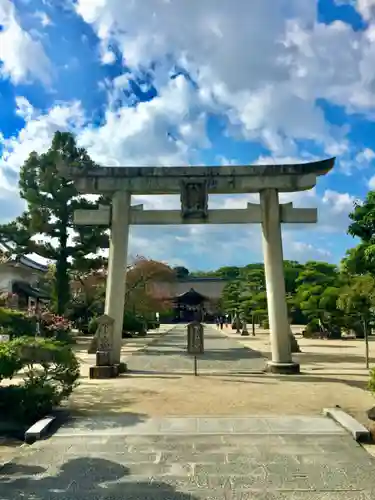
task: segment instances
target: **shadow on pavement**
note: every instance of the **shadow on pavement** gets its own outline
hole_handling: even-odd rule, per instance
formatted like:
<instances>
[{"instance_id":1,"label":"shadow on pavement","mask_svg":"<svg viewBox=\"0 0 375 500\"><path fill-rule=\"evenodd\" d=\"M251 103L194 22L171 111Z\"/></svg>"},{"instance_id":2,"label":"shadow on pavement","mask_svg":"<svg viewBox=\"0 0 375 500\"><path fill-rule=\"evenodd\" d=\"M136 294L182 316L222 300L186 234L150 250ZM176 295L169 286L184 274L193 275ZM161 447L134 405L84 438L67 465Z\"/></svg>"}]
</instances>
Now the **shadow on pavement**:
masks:
<instances>
[{"instance_id":1,"label":"shadow on pavement","mask_svg":"<svg viewBox=\"0 0 375 500\"><path fill-rule=\"evenodd\" d=\"M259 351L246 347L238 347L240 348L214 349L206 348L204 354L197 357L203 360L230 361L237 361L243 359L264 358L263 354ZM161 357L168 356L191 357L186 351L187 350L182 348L163 350L159 349L165 346L158 345L158 348L148 348L147 351L141 351L133 353L128 359L145 356L159 356Z\"/></svg>"},{"instance_id":2,"label":"shadow on pavement","mask_svg":"<svg viewBox=\"0 0 375 500\"><path fill-rule=\"evenodd\" d=\"M57 474L51 475L44 468L20 465L9 463L0 470L0 492L1 500L50 500L54 499L84 500L103 499L122 500L128 498L134 500L165 500L169 499L178 500L193 500L198 497L188 494L179 492L173 487L163 482L157 481L150 482L145 476L135 476L133 480L129 468L116 462L107 459L87 457L80 457L69 460L63 464Z\"/></svg>"},{"instance_id":3,"label":"shadow on pavement","mask_svg":"<svg viewBox=\"0 0 375 500\"><path fill-rule=\"evenodd\" d=\"M126 432L126 429L141 423L145 422L150 418L149 415L125 411L119 414L114 410L112 414L107 412L103 413L81 412L72 410L74 411L70 411L69 417L62 422L57 419L55 424L52 425L50 431L46 437L48 439L62 428L62 435L66 434L67 432L72 435L82 433L103 431L106 432L111 431L115 432L119 429Z\"/></svg>"},{"instance_id":4,"label":"shadow on pavement","mask_svg":"<svg viewBox=\"0 0 375 500\"><path fill-rule=\"evenodd\" d=\"M327 364L332 363L332 366L336 366L341 363L356 363L360 364L363 358L363 365L358 367L361 368L365 366L364 361L364 357L365 353L363 351L363 357L361 355L345 354L316 353L305 351L306 352L296 353L294 356L303 364L312 364L316 363ZM372 356L370 359L370 363L374 363L375 360Z\"/></svg>"}]
</instances>

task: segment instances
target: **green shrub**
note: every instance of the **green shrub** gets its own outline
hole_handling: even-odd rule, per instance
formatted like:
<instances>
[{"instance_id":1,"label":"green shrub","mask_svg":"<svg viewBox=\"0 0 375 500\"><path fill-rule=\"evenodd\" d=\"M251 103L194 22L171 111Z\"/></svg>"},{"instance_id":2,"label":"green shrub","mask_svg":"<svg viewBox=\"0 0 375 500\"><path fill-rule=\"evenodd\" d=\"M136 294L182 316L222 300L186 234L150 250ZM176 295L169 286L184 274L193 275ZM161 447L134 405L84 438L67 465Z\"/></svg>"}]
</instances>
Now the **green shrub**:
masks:
<instances>
[{"instance_id":1,"label":"green shrub","mask_svg":"<svg viewBox=\"0 0 375 500\"><path fill-rule=\"evenodd\" d=\"M312 319L306 326L306 327L302 334L304 338L310 338L315 336L318 334L320 335L321 333L319 321L318 319Z\"/></svg>"},{"instance_id":2,"label":"green shrub","mask_svg":"<svg viewBox=\"0 0 375 500\"><path fill-rule=\"evenodd\" d=\"M373 395L375 396L375 368L372 368L370 371L370 379L368 383L368 388Z\"/></svg>"},{"instance_id":3,"label":"green shrub","mask_svg":"<svg viewBox=\"0 0 375 500\"><path fill-rule=\"evenodd\" d=\"M104 303L101 301L93 301L88 303L80 297L79 297L72 300L67 311L66 315L69 320L73 323L74 327L81 331L81 332L85 334L89 333L88 328L90 321L97 316L103 314L104 310Z\"/></svg>"},{"instance_id":4,"label":"green shrub","mask_svg":"<svg viewBox=\"0 0 375 500\"><path fill-rule=\"evenodd\" d=\"M136 315L132 313L125 311L123 325L123 331L126 332L142 332L144 329L144 324L143 320Z\"/></svg>"},{"instance_id":5,"label":"green shrub","mask_svg":"<svg viewBox=\"0 0 375 500\"><path fill-rule=\"evenodd\" d=\"M144 324L142 319L131 313L125 312L124 316L123 325L123 332L132 332L130 333L142 332L144 328ZM88 327L88 331L90 335L95 335L97 330L98 322L98 318L96 317L90 320Z\"/></svg>"},{"instance_id":6,"label":"green shrub","mask_svg":"<svg viewBox=\"0 0 375 500\"><path fill-rule=\"evenodd\" d=\"M40 322L41 332L42 336L48 338L52 338L58 341L68 344L75 343L71 333L73 327L72 322L63 316L59 316L54 314L49 311L46 311L41 314Z\"/></svg>"},{"instance_id":7,"label":"green shrub","mask_svg":"<svg viewBox=\"0 0 375 500\"><path fill-rule=\"evenodd\" d=\"M24 336L34 336L36 331L36 319L34 316L30 316L23 312L11 309L0 307L0 326L10 334L12 339L13 338Z\"/></svg>"},{"instance_id":8,"label":"green shrub","mask_svg":"<svg viewBox=\"0 0 375 500\"><path fill-rule=\"evenodd\" d=\"M0 414L7 418L23 422L32 422L48 413L70 395L77 383L79 376L79 364L74 354L68 346L53 340L40 338L34 339L24 337L0 344L0 381L6 378L11 379L22 370L23 384L17 385L12 385L0 388Z\"/></svg>"},{"instance_id":9,"label":"green shrub","mask_svg":"<svg viewBox=\"0 0 375 500\"><path fill-rule=\"evenodd\" d=\"M93 317L89 322L88 327L88 333L91 335L95 335L96 331L97 331L98 323L98 319L97 317Z\"/></svg>"},{"instance_id":10,"label":"green shrub","mask_svg":"<svg viewBox=\"0 0 375 500\"><path fill-rule=\"evenodd\" d=\"M263 319L261 323L261 327L264 329L268 329L270 328L269 323L269 322L268 318L264 319Z\"/></svg>"}]
</instances>

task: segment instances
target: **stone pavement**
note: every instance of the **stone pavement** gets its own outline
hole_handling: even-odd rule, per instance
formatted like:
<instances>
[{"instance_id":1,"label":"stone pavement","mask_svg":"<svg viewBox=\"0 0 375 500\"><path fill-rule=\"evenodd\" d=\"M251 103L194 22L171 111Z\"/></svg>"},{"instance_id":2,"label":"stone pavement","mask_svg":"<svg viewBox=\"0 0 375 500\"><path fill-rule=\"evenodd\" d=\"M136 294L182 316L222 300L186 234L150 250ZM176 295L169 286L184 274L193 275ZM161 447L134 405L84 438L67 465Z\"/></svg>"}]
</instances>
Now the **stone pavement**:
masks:
<instances>
[{"instance_id":1,"label":"stone pavement","mask_svg":"<svg viewBox=\"0 0 375 500\"><path fill-rule=\"evenodd\" d=\"M214 327L207 325L205 329L205 336L204 341L205 353L198 356L198 371L205 374L214 373L242 373L263 372L265 368L265 360L261 353L250 348L245 347L235 340L229 338ZM146 349L133 354L126 361L131 372L184 373L193 371L193 357L187 354L187 334L186 325L177 325L155 343Z\"/></svg>"},{"instance_id":2,"label":"stone pavement","mask_svg":"<svg viewBox=\"0 0 375 500\"><path fill-rule=\"evenodd\" d=\"M127 413L75 418L68 422L51 437L28 447L22 447L12 461L0 468L0 500L111 500L251 500L369 500L375 498L375 459L369 454L332 420L322 416L215 416L153 417L128 410ZM192 361L186 354L186 328L179 325L147 349L133 354L128 361L130 370L138 368L141 372L191 371ZM227 338L210 326L206 330L206 354L199 362L201 371L241 372L260 370L264 367L264 360L256 351L240 346L236 340ZM132 377L115 379L125 396ZM198 383L206 379L191 377ZM250 395L252 382L246 384Z\"/></svg>"},{"instance_id":3,"label":"stone pavement","mask_svg":"<svg viewBox=\"0 0 375 500\"><path fill-rule=\"evenodd\" d=\"M369 500L375 498L375 459L368 454L332 421L324 417L254 417L220 418L213 417L144 419L135 415L72 420L48 440L38 442L28 448L23 448L19 456L0 470L0 500L50 500L59 498L73 500L149 500L215 500Z\"/></svg>"}]
</instances>

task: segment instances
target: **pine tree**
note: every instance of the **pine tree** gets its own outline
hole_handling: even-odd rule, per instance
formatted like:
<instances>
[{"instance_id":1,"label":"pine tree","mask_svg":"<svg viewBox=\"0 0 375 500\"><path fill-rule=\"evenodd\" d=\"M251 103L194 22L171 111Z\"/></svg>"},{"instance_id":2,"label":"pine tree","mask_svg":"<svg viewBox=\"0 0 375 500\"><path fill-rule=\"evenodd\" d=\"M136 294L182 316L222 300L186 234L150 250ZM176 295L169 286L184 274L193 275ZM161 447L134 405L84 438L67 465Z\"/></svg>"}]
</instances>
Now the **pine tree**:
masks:
<instances>
[{"instance_id":1,"label":"pine tree","mask_svg":"<svg viewBox=\"0 0 375 500\"><path fill-rule=\"evenodd\" d=\"M73 182L62 178L59 174L57 166L62 161L69 165L83 168L96 166L84 148L77 147L74 136L70 133L55 132L50 149L42 155L32 152L21 168L19 184L21 198L25 200L27 208L24 213L11 223L0 226L0 240L14 246L14 252L19 255L31 253L35 253L49 260L55 261L54 292L55 307L58 314L64 314L70 298L70 290L69 275L72 270L88 270L99 267L103 264L103 259L96 257L90 258L90 254L96 254L99 248L108 248L108 236L103 228L88 226L73 227L73 215L75 210L87 208L92 209L96 207L99 201L90 201L79 196Z\"/></svg>"}]
</instances>

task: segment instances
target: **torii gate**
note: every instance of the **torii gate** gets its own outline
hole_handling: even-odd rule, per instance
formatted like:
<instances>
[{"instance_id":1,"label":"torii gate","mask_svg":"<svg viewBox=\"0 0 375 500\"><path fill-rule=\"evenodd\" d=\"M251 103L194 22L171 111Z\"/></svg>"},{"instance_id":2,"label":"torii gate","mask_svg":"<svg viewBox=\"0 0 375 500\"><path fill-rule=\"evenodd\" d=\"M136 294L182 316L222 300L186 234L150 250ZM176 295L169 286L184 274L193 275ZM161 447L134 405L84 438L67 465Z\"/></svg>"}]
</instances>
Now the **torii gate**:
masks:
<instances>
[{"instance_id":1,"label":"torii gate","mask_svg":"<svg viewBox=\"0 0 375 500\"><path fill-rule=\"evenodd\" d=\"M114 319L114 345L113 359L116 364L120 362L127 262L129 225L199 224L238 224L261 223L262 234L272 358L268 365L269 371L276 373L299 373L299 365L292 360L289 336L290 331L285 292L281 223L309 224L317 222L317 208L294 208L292 203L279 205L279 192L293 192L311 189L316 185L317 177L327 173L334 167L335 157L325 160L303 164L276 165L197 167L98 167L89 169L61 166L60 171L63 177L73 180L78 191L83 194L101 194L112 198L112 207L100 206L98 210L76 210L73 221L78 225L99 225L111 228L105 307L105 313ZM208 209L208 194L256 193L260 193L260 204L248 203L244 209ZM131 206L131 194L138 195L163 194L181 194L181 210L144 210L142 205Z\"/></svg>"}]
</instances>

